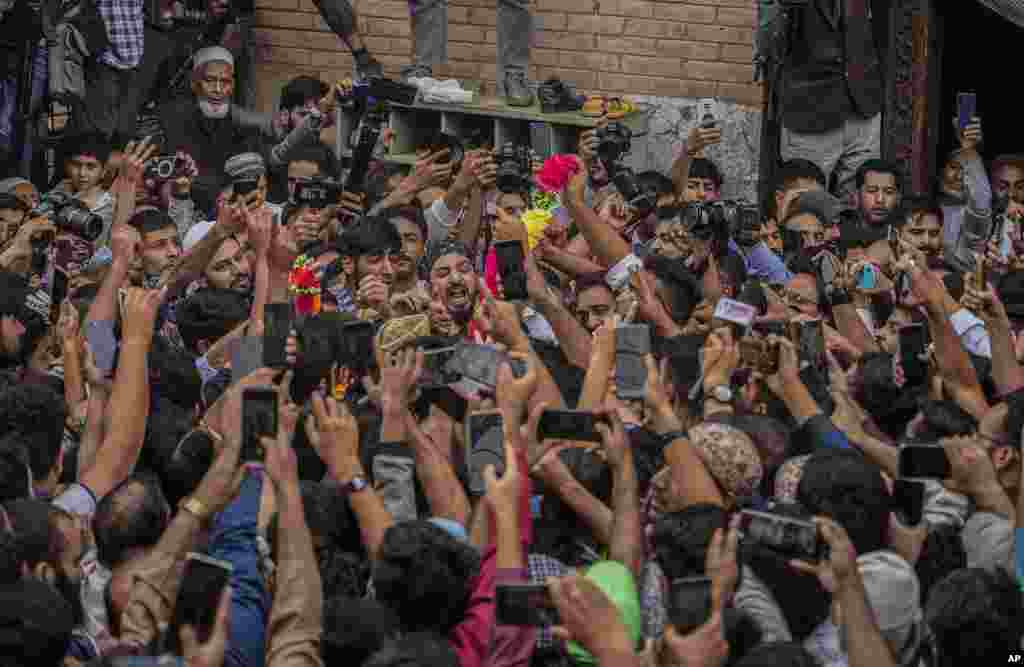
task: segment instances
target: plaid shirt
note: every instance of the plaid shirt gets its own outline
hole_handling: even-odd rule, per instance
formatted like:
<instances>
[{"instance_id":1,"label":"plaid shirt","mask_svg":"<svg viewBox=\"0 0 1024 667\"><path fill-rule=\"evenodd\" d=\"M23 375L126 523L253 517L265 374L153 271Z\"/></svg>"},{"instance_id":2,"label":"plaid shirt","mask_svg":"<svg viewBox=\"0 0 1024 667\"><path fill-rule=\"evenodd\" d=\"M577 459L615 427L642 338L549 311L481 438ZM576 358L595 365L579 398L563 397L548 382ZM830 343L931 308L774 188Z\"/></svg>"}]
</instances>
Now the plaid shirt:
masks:
<instances>
[{"instance_id":1,"label":"plaid shirt","mask_svg":"<svg viewBox=\"0 0 1024 667\"><path fill-rule=\"evenodd\" d=\"M144 19L143 4L141 0L97 0L97 8L106 26L111 46L99 55L99 61L117 69L126 70L135 68L142 59L144 46Z\"/></svg>"}]
</instances>

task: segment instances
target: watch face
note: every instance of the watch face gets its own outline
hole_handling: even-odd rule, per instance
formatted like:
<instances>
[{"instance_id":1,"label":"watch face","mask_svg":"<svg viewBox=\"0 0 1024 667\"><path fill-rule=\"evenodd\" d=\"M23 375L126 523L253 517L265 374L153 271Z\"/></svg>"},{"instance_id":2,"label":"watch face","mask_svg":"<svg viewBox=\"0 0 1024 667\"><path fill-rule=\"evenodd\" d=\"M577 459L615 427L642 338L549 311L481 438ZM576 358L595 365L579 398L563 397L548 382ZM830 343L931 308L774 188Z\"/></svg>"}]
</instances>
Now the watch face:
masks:
<instances>
[{"instance_id":1,"label":"watch face","mask_svg":"<svg viewBox=\"0 0 1024 667\"><path fill-rule=\"evenodd\" d=\"M357 476L352 479L348 484L349 491L356 492L360 491L364 489L368 486L368 482L365 477Z\"/></svg>"},{"instance_id":2,"label":"watch face","mask_svg":"<svg viewBox=\"0 0 1024 667\"><path fill-rule=\"evenodd\" d=\"M732 392L730 388L725 386L719 386L714 389L713 394L715 399L721 402L728 402L732 400Z\"/></svg>"}]
</instances>

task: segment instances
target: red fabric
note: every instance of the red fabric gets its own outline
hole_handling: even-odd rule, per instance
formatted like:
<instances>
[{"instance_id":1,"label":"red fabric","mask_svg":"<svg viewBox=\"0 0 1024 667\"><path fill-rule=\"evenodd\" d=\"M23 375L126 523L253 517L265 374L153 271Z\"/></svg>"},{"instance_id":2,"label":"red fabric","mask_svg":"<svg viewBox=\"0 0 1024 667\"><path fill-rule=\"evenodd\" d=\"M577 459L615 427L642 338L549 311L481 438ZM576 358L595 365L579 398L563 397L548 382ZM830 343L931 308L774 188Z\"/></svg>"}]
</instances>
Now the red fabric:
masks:
<instances>
[{"instance_id":1,"label":"red fabric","mask_svg":"<svg viewBox=\"0 0 1024 667\"><path fill-rule=\"evenodd\" d=\"M535 175L535 182L541 190L550 193L559 193L563 191L572 177L582 168L579 160L574 155L559 154L550 157L543 164L541 170Z\"/></svg>"},{"instance_id":2,"label":"red fabric","mask_svg":"<svg viewBox=\"0 0 1024 667\"><path fill-rule=\"evenodd\" d=\"M488 656L492 629L495 623L495 602L494 593L496 573L496 549L492 546L486 550L477 576L472 585L472 591L464 618L453 630L448 638L458 656L460 667L481 667Z\"/></svg>"}]
</instances>

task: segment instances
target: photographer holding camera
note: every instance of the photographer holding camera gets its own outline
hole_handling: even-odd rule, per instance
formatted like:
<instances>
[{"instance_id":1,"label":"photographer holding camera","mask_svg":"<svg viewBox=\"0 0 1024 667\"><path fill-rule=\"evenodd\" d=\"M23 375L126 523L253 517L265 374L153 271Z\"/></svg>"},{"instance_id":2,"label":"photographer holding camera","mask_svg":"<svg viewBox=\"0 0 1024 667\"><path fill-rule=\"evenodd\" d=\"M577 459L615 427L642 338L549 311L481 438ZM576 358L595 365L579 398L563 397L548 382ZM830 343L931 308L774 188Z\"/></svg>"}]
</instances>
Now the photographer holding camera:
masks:
<instances>
[{"instance_id":1,"label":"photographer holding camera","mask_svg":"<svg viewBox=\"0 0 1024 667\"><path fill-rule=\"evenodd\" d=\"M55 195L65 195L82 204L83 208L101 219L101 233L96 237L88 240L104 246L109 240L109 233L114 210L114 199L110 192L103 188L102 180L111 149L110 144L98 133L85 133L71 136L63 142L60 153L63 157L63 172L65 177L60 184L44 197L44 201Z\"/></svg>"}]
</instances>

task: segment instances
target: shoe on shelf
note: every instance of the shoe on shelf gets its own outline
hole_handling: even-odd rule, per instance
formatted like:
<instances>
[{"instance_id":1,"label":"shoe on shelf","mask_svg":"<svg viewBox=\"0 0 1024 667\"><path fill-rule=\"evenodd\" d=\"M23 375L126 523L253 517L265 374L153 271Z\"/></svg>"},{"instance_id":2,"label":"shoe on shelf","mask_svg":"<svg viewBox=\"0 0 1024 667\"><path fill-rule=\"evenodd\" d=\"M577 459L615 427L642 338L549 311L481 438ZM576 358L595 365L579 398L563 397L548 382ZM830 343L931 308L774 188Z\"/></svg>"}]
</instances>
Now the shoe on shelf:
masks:
<instances>
[{"instance_id":1,"label":"shoe on shelf","mask_svg":"<svg viewBox=\"0 0 1024 667\"><path fill-rule=\"evenodd\" d=\"M534 95L532 91L525 71L517 68L508 68L505 73L505 94L506 102L509 106L520 107L524 107L531 106L534 101Z\"/></svg>"},{"instance_id":2,"label":"shoe on shelf","mask_svg":"<svg viewBox=\"0 0 1024 667\"><path fill-rule=\"evenodd\" d=\"M433 76L432 68L428 65L413 64L402 68L401 73L401 77L402 81L408 83L409 80L415 78L432 78Z\"/></svg>"},{"instance_id":3,"label":"shoe on shelf","mask_svg":"<svg viewBox=\"0 0 1024 667\"><path fill-rule=\"evenodd\" d=\"M605 114L607 101L604 96L596 95L587 97L581 108L582 115L590 117L600 117Z\"/></svg>"},{"instance_id":4,"label":"shoe on shelf","mask_svg":"<svg viewBox=\"0 0 1024 667\"><path fill-rule=\"evenodd\" d=\"M557 78L552 78L539 85L537 94L541 104L542 113L559 113L579 111L583 104L582 99L574 93L569 85Z\"/></svg>"},{"instance_id":5,"label":"shoe on shelf","mask_svg":"<svg viewBox=\"0 0 1024 667\"><path fill-rule=\"evenodd\" d=\"M612 98L607 100L606 105L605 114L609 120L618 120L636 111L636 107L633 102L625 98Z\"/></svg>"},{"instance_id":6,"label":"shoe on shelf","mask_svg":"<svg viewBox=\"0 0 1024 667\"><path fill-rule=\"evenodd\" d=\"M361 80L366 80L370 78L379 78L383 76L383 65L378 61L365 49L360 49L354 53L355 61L355 73L357 78Z\"/></svg>"}]
</instances>

